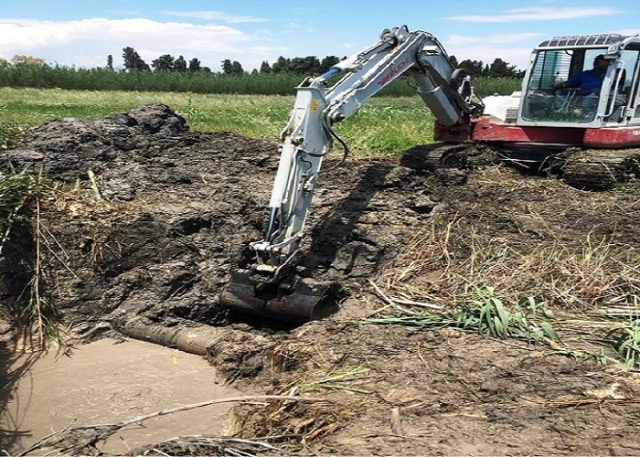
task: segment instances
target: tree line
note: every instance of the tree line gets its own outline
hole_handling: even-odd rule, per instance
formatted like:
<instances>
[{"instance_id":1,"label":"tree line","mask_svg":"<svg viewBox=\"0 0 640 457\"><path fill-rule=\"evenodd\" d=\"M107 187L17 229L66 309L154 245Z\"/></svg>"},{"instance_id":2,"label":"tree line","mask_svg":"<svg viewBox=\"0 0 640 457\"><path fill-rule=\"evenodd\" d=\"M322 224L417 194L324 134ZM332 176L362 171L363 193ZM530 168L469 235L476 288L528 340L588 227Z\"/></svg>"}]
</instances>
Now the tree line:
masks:
<instances>
[{"instance_id":1,"label":"tree line","mask_svg":"<svg viewBox=\"0 0 640 457\"><path fill-rule=\"evenodd\" d=\"M250 72L245 71L240 62L228 59L222 60L219 72L226 75L265 74L286 74L307 75L322 74L343 59L336 56L326 56L321 60L314 56L287 58L280 56L272 65L267 61L262 62L259 69L255 69ZM169 54L164 54L153 60L150 65L145 62L133 47L125 47L122 51L123 66L126 71L193 72L212 73L211 67L203 66L199 58L193 58L187 61L182 55L175 57ZM473 77L521 78L525 75L523 70L518 70L515 66L499 58L488 64L478 60L465 59L459 62L455 56L450 56L451 63L456 68L460 68ZM45 61L40 58L22 55L15 55L10 62L16 65L45 65ZM113 70L114 66L113 56L108 54L106 67ZM0 57L0 65L8 65L7 61Z\"/></svg>"},{"instance_id":2,"label":"tree line","mask_svg":"<svg viewBox=\"0 0 640 457\"><path fill-rule=\"evenodd\" d=\"M198 58L193 58L188 61L181 55L176 58L169 54L162 55L155 59L148 65L133 47L125 47L122 54L124 68L128 71L164 71L187 72L213 72L210 68L202 65ZM274 74L296 74L305 75L322 74L343 59L336 56L326 56L321 60L314 56L287 58L280 56L272 65L267 61L262 62L259 69L254 69L251 73ZM450 56L451 63L454 67L463 69L466 73L473 77L483 76L488 77L522 78L525 72L497 57L491 64L487 64L482 61L467 59L459 62L455 56ZM249 74L243 68L240 62L226 59L221 62L221 73L229 75L240 75ZM107 59L107 67L113 68L113 58L110 54Z\"/></svg>"},{"instance_id":3,"label":"tree line","mask_svg":"<svg viewBox=\"0 0 640 457\"><path fill-rule=\"evenodd\" d=\"M169 54L162 55L147 64L131 46L123 49L124 68L120 65L115 69L113 56L107 56L107 64L89 69L47 64L42 58L27 56L15 56L9 61L0 58L0 87L58 88L72 90L103 90L185 92L215 94L294 95L302 77L323 74L342 59L332 55L321 59L312 56L291 58L280 57L272 64L264 60L257 70L246 73L239 62L226 59L221 62L219 71L213 71L196 58L188 60L181 56L175 57ZM473 77L475 92L480 96L498 93L505 95L519 89L522 81L521 74L511 65L498 58L491 64L469 60L458 62L452 57L453 65L464 69ZM402 76L384 88L379 95L398 96L410 96L416 93L409 77Z\"/></svg>"},{"instance_id":4,"label":"tree line","mask_svg":"<svg viewBox=\"0 0 640 457\"><path fill-rule=\"evenodd\" d=\"M169 54L162 55L152 61L150 65L145 62L133 47L124 47L122 55L124 69L128 71L164 71L187 72L212 72L211 67L203 66L198 58L193 58L188 61L181 55L176 58ZM262 62L259 69L255 69L250 73L279 74L313 74L324 73L341 60L338 56L328 56L320 60L314 56L287 58L280 56L272 65L267 61ZM228 75L243 75L248 73L243 68L240 62L226 59L221 62L221 73ZM107 60L107 67L113 69L113 55L108 55Z\"/></svg>"}]
</instances>

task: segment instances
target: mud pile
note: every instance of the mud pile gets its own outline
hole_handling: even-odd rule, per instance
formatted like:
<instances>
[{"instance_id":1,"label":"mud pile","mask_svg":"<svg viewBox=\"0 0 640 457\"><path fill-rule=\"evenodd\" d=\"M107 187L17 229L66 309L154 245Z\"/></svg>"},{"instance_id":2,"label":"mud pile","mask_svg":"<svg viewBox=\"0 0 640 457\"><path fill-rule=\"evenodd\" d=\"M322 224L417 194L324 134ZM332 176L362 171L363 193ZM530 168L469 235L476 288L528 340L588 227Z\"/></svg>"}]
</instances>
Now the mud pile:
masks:
<instances>
[{"instance_id":1,"label":"mud pile","mask_svg":"<svg viewBox=\"0 0 640 457\"><path fill-rule=\"evenodd\" d=\"M182 117L159 103L96 121L65 119L49 122L36 129L21 146L5 154L12 169L43 173L62 184L41 209L40 219L50 247L41 253L48 275L42 282L76 335L88 340L114 334L133 323L156 329L173 345L179 328L208 325L229 330L204 349L225 382L248 383L265 393L308 392L326 397L329 405L283 404L281 408L244 406L237 413L244 419L241 437L277 435L295 452L374 454L635 453L639 448L634 437L640 386L621 371L520 345L512 345L458 332L412 332L398 327L352 326L353 319L364 318L385 306L368 281L388 282L390 277L410 276L410 286L446 293L438 278L440 266L431 271L416 249L429 230L449 230L460 226L489 246L505 244L525 253L549 244L577 248L587 234L629 247L640 245L639 207L633 191L599 194L573 188L562 182L496 165L496 156L485 149L467 148L461 156L457 150L437 167L444 150L418 145L396 160L353 160L321 176L310 217L301 276L338 285L339 309L333 316L297 328L233 315L219 305L219 295L248 242L261 239L272 182L279 158L278 145L229 133L191 132ZM2 301L17 300L28 283L34 247L15 242L0 264ZM442 247L442 263L474 258L473 245L464 240ZM615 385L620 389L616 396L599 398L585 393ZM434 216L446 223L429 226Z\"/></svg>"}]
</instances>

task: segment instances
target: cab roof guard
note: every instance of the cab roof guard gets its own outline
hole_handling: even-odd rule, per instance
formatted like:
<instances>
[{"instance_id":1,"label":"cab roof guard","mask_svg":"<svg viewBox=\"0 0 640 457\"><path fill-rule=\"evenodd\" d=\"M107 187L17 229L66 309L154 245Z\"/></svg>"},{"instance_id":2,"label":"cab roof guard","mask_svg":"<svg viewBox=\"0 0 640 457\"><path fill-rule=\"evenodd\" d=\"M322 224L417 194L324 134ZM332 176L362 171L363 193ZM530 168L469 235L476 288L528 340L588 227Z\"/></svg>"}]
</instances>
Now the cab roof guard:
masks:
<instances>
[{"instance_id":1,"label":"cab roof guard","mask_svg":"<svg viewBox=\"0 0 640 457\"><path fill-rule=\"evenodd\" d=\"M623 41L630 38L638 37L638 35L603 34L595 34L591 35L556 36L549 40L544 41L537 46L537 49L566 48L570 47L574 48L579 47L588 47L603 46L603 47Z\"/></svg>"}]
</instances>

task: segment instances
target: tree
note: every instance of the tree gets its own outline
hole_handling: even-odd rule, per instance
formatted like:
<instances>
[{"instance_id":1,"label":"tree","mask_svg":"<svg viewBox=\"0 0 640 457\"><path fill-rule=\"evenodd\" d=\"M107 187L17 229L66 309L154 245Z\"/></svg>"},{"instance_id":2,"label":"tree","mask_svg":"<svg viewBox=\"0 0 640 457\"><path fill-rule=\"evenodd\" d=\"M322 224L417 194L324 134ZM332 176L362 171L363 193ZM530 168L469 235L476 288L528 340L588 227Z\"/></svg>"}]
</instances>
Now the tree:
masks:
<instances>
[{"instance_id":1,"label":"tree","mask_svg":"<svg viewBox=\"0 0 640 457\"><path fill-rule=\"evenodd\" d=\"M188 66L188 70L191 72L197 72L202 71L201 61L200 60L196 58L192 58L189 62Z\"/></svg>"},{"instance_id":2,"label":"tree","mask_svg":"<svg viewBox=\"0 0 640 457\"><path fill-rule=\"evenodd\" d=\"M268 62L269 61L263 61L261 64L259 71L261 73L271 73L271 68Z\"/></svg>"},{"instance_id":3,"label":"tree","mask_svg":"<svg viewBox=\"0 0 640 457\"><path fill-rule=\"evenodd\" d=\"M524 72L516 70L516 66L508 63L499 58L496 58L489 68L486 76L493 77L500 77L521 78L524 76Z\"/></svg>"},{"instance_id":4,"label":"tree","mask_svg":"<svg viewBox=\"0 0 640 457\"><path fill-rule=\"evenodd\" d=\"M303 58L297 57L290 61L289 70L291 73L303 75L308 75L315 74L319 73L320 66L320 62L317 57L313 56L308 56Z\"/></svg>"},{"instance_id":5,"label":"tree","mask_svg":"<svg viewBox=\"0 0 640 457\"><path fill-rule=\"evenodd\" d=\"M187 70L187 63L183 56L181 55L175 60L174 65L174 69L177 71L182 72L186 72Z\"/></svg>"},{"instance_id":6,"label":"tree","mask_svg":"<svg viewBox=\"0 0 640 457\"><path fill-rule=\"evenodd\" d=\"M244 74L244 71L241 64L239 62L235 61L233 61L232 66L232 73L235 75L240 75Z\"/></svg>"},{"instance_id":7,"label":"tree","mask_svg":"<svg viewBox=\"0 0 640 457\"><path fill-rule=\"evenodd\" d=\"M340 62L341 59L336 56L325 56L320 63L319 69L319 73L324 73L331 69L333 66Z\"/></svg>"},{"instance_id":8,"label":"tree","mask_svg":"<svg viewBox=\"0 0 640 457\"><path fill-rule=\"evenodd\" d=\"M245 73L240 63L236 61L232 61L229 59L225 59L222 63L222 69L224 74L237 75L241 75Z\"/></svg>"},{"instance_id":9,"label":"tree","mask_svg":"<svg viewBox=\"0 0 640 457\"><path fill-rule=\"evenodd\" d=\"M290 59L287 59L282 56L280 56L272 66L271 69L273 73L285 73L289 72L289 69Z\"/></svg>"},{"instance_id":10,"label":"tree","mask_svg":"<svg viewBox=\"0 0 640 457\"><path fill-rule=\"evenodd\" d=\"M459 63L458 67L464 70L468 75L473 77L482 76L484 69L484 65L482 61L478 61L466 59Z\"/></svg>"},{"instance_id":11,"label":"tree","mask_svg":"<svg viewBox=\"0 0 640 457\"><path fill-rule=\"evenodd\" d=\"M326 56L320 61L317 57L313 56L286 58L280 55L270 68L268 62L263 61L260 69L260 73L289 73L303 75L311 75L324 73L342 60L336 56Z\"/></svg>"},{"instance_id":12,"label":"tree","mask_svg":"<svg viewBox=\"0 0 640 457\"><path fill-rule=\"evenodd\" d=\"M152 67L157 71L172 71L174 68L174 61L175 61L174 57L169 54L165 54L152 61Z\"/></svg>"},{"instance_id":13,"label":"tree","mask_svg":"<svg viewBox=\"0 0 640 457\"><path fill-rule=\"evenodd\" d=\"M223 74L231 74L232 70L232 64L230 59L226 59L223 61L221 66Z\"/></svg>"},{"instance_id":14,"label":"tree","mask_svg":"<svg viewBox=\"0 0 640 457\"><path fill-rule=\"evenodd\" d=\"M112 55L108 55L107 58L107 68L113 70L113 57Z\"/></svg>"},{"instance_id":15,"label":"tree","mask_svg":"<svg viewBox=\"0 0 640 457\"><path fill-rule=\"evenodd\" d=\"M511 76L515 67L509 67L508 63L503 60L497 57L489 67L487 72L487 76L494 77L504 77Z\"/></svg>"},{"instance_id":16,"label":"tree","mask_svg":"<svg viewBox=\"0 0 640 457\"><path fill-rule=\"evenodd\" d=\"M131 47L124 47L122 56L124 61L124 66L126 70L133 71L149 71L150 69L149 65L145 63L138 53Z\"/></svg>"}]
</instances>

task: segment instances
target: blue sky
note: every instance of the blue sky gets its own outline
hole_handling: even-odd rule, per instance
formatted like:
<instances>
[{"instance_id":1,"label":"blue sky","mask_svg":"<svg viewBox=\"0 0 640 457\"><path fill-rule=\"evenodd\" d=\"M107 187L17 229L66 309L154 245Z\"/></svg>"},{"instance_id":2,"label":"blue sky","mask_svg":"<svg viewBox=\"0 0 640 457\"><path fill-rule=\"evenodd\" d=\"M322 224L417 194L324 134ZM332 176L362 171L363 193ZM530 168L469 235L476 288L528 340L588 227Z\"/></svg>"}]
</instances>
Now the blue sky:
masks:
<instances>
[{"instance_id":1,"label":"blue sky","mask_svg":"<svg viewBox=\"0 0 640 457\"><path fill-rule=\"evenodd\" d=\"M216 1L194 0L22 0L18 1L0 0L0 57L9 60L15 55L28 55L45 59L48 63L81 67L105 66L108 55L113 55L115 67L122 66L122 48L132 46L148 64L162 54L181 55L188 60L195 57L215 71L219 71L222 59L239 61L245 70L256 68L265 60L272 64L278 57L349 56L377 41L380 30L406 24L410 30L424 30L435 35L449 52L460 60L471 59L490 63L498 57L522 69L526 68L531 48L551 36L604 33L640 34L640 2L627 0L522 0L518 2L498 0L323 0L319 1L291 0L234 0Z\"/></svg>"}]
</instances>

